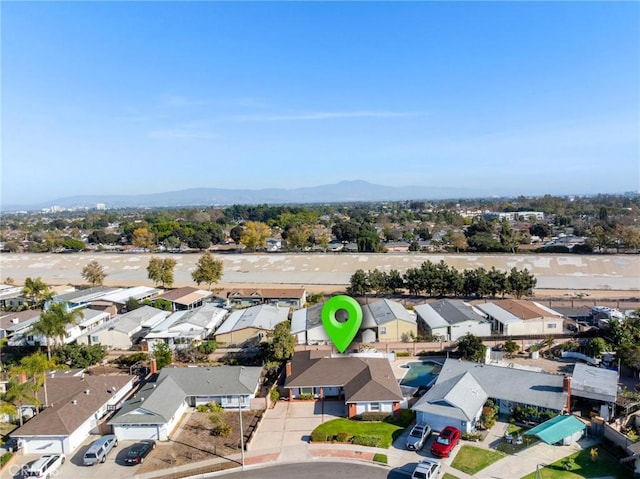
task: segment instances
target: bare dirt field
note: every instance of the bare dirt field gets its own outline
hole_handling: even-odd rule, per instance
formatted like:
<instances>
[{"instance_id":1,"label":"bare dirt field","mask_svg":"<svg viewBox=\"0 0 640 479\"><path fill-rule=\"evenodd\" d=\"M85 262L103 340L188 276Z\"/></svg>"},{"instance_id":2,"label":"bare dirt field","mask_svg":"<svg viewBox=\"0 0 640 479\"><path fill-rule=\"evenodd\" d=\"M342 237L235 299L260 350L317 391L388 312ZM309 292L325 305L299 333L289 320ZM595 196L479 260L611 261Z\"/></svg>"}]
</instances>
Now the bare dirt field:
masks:
<instances>
[{"instance_id":1,"label":"bare dirt field","mask_svg":"<svg viewBox=\"0 0 640 479\"><path fill-rule=\"evenodd\" d=\"M239 412L222 412L222 420L231 427L231 433L224 437L217 437L210 434L211 426L209 419L209 413L191 412L187 413L178 430L173 435L171 440L166 443L159 443L156 450L140 468L139 473L167 469L189 463L233 455L240 453L240 438L238 432L240 428ZM245 441L248 437L251 426L262 411L242 411ZM230 461L228 468L237 465Z\"/></svg>"}]
</instances>

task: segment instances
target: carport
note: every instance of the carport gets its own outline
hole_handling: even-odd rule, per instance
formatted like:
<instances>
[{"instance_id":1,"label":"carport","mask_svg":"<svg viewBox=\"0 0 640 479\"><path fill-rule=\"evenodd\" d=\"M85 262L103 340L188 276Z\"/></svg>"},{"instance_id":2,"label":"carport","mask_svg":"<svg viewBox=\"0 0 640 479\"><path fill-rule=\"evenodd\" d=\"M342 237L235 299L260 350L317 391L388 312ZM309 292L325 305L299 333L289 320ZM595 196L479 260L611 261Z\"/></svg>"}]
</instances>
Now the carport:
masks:
<instances>
[{"instance_id":1,"label":"carport","mask_svg":"<svg viewBox=\"0 0 640 479\"><path fill-rule=\"evenodd\" d=\"M586 427L579 419L572 415L559 415L527 431L524 435L534 435L546 443L551 445L561 443L564 445L569 445L581 438Z\"/></svg>"}]
</instances>

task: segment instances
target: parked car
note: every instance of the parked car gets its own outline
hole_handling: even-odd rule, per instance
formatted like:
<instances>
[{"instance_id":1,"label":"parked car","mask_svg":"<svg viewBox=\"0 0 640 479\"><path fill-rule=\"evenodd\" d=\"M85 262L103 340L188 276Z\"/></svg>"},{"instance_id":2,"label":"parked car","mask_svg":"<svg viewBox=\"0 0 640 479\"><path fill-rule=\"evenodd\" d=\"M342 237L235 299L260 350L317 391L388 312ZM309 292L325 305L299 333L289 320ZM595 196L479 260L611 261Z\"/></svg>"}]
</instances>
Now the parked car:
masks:
<instances>
[{"instance_id":1,"label":"parked car","mask_svg":"<svg viewBox=\"0 0 640 479\"><path fill-rule=\"evenodd\" d=\"M118 441L115 435L110 434L102 437L94 441L88 448L83 457L83 464L86 466L90 466L99 463L105 463L107 456L112 449L118 445Z\"/></svg>"},{"instance_id":2,"label":"parked car","mask_svg":"<svg viewBox=\"0 0 640 479\"><path fill-rule=\"evenodd\" d=\"M412 474L411 479L436 479L441 471L441 464L439 461L431 459L422 459L417 465Z\"/></svg>"},{"instance_id":3,"label":"parked car","mask_svg":"<svg viewBox=\"0 0 640 479\"><path fill-rule=\"evenodd\" d=\"M127 452L124 460L125 464L130 465L142 464L145 458L156 446L155 441L151 440L145 440L136 443L131 446Z\"/></svg>"},{"instance_id":4,"label":"parked car","mask_svg":"<svg viewBox=\"0 0 640 479\"><path fill-rule=\"evenodd\" d=\"M448 426L441 431L439 435L433 443L431 448L431 452L434 456L441 457L448 457L459 441L462 433L456 427Z\"/></svg>"},{"instance_id":5,"label":"parked car","mask_svg":"<svg viewBox=\"0 0 640 479\"><path fill-rule=\"evenodd\" d=\"M24 468L22 475L24 479L34 479L49 478L57 473L57 471L65 461L65 457L64 454L53 454L49 455L45 455L41 457L34 462Z\"/></svg>"},{"instance_id":6,"label":"parked car","mask_svg":"<svg viewBox=\"0 0 640 479\"><path fill-rule=\"evenodd\" d=\"M428 424L424 423L417 423L411 430L408 436L406 441L406 445L407 449L414 450L421 450L426 442L431 433L431 428Z\"/></svg>"}]
</instances>

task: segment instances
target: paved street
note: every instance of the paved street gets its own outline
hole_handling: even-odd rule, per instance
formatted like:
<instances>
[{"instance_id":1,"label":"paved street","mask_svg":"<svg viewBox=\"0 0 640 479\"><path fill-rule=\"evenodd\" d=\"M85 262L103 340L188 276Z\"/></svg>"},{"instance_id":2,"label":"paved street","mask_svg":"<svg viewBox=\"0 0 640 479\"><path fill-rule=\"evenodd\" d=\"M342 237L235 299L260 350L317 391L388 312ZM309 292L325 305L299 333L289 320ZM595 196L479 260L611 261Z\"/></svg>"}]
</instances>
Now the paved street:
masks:
<instances>
[{"instance_id":1,"label":"paved street","mask_svg":"<svg viewBox=\"0 0 640 479\"><path fill-rule=\"evenodd\" d=\"M293 464L276 465L263 468L259 468L238 472L219 474L215 474L215 477L221 477L231 479L280 479L288 477L293 478L318 479L325 479L329 478L338 479L358 479L362 478L375 479L406 479L407 475L403 472L373 465L357 464L342 462L317 462L315 463Z\"/></svg>"}]
</instances>

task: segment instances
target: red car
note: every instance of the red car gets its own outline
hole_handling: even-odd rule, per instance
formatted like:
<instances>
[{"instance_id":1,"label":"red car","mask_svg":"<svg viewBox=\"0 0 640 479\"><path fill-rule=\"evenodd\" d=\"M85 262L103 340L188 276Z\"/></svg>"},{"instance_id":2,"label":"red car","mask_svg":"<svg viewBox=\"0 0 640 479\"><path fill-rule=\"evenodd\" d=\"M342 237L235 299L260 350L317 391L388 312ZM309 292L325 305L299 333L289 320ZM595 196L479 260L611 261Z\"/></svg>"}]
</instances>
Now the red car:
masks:
<instances>
[{"instance_id":1,"label":"red car","mask_svg":"<svg viewBox=\"0 0 640 479\"><path fill-rule=\"evenodd\" d=\"M438 457L448 457L457 444L461 436L461 431L456 428L451 426L446 426L440 433L433 443L431 449L431 454Z\"/></svg>"}]
</instances>

